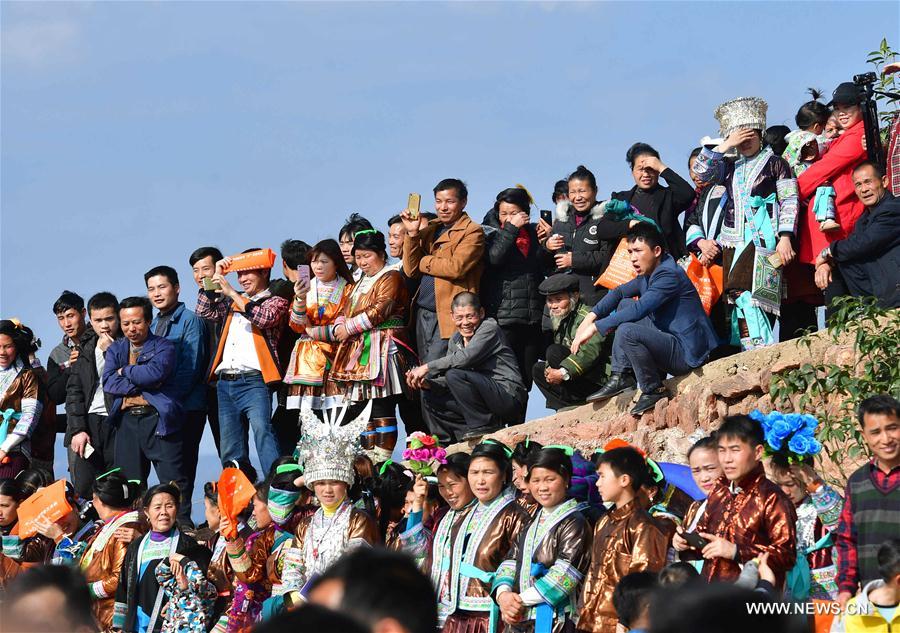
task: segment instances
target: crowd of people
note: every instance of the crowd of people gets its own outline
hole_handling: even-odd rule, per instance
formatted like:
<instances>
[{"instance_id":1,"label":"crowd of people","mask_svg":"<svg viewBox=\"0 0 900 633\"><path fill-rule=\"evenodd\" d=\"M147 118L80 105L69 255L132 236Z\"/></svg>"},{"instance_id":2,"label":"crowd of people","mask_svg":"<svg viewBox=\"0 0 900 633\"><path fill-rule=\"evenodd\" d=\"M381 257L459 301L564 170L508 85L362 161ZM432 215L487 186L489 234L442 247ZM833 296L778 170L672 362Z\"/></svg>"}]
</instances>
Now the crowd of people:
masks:
<instances>
[{"instance_id":1,"label":"crowd of people","mask_svg":"<svg viewBox=\"0 0 900 633\"><path fill-rule=\"evenodd\" d=\"M858 417L873 460L851 476L843 497L817 474L810 461L769 463L769 480L761 462L769 440L757 417L733 416L684 456L705 499L695 501L635 447L603 446L593 455L527 441L512 449L486 435L524 420L528 393L535 384L552 410L628 395L636 417L670 396L663 382L728 354L773 344L794 337L817 324L816 308L844 295L872 297L884 308L900 308L900 120L894 119L885 170L867 155L859 87L846 82L826 105L815 95L796 112L797 131L766 127L766 102L757 98L734 99L715 109L720 132L685 157L689 183L647 143L635 143L625 155L636 184L601 201L595 174L581 165L553 188L554 210L533 214L537 203L521 184L501 191L480 225L466 213L467 185L445 178L434 187L434 213L405 208L381 230L359 214L351 215L335 237L312 244L289 238L280 247L283 278L273 278L275 253L255 247L230 257L207 245L188 257L197 289L195 310L187 309L176 269L162 264L144 273L145 294L120 299L105 291L88 298L64 290L52 307L64 336L42 368L35 333L17 319L0 321L0 577L5 618L26 630L216 631L287 630L288 621L333 630L481 633L535 631L685 630L666 620L674 604L699 618L712 614L691 591L731 604L787 597L869 605L869 617L894 621L900 589L900 479L900 403L887 394L864 400ZM63 432L68 461L64 516L34 519L36 535L20 536L17 508L54 482L53 454L56 432ZM195 486L200 442L208 423L223 467L248 481L253 494L237 509L219 480ZM394 462L401 422L408 436L426 438L428 446L475 442L471 453L439 454L433 476ZM191 517L201 487L206 521L197 527ZM147 487L151 466L161 484ZM33 608L39 599L60 609Z\"/></svg>"}]
</instances>

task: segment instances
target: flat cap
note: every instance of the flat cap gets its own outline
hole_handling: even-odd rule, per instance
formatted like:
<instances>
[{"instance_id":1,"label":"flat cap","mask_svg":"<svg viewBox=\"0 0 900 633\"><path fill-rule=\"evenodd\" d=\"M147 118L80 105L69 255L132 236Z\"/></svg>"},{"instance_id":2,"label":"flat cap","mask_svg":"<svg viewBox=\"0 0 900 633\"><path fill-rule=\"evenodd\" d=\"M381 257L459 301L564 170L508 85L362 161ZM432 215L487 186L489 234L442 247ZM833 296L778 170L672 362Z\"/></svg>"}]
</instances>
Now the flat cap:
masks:
<instances>
[{"instance_id":1,"label":"flat cap","mask_svg":"<svg viewBox=\"0 0 900 633\"><path fill-rule=\"evenodd\" d=\"M579 281L577 276L566 273L557 273L544 280L539 286L539 292L546 296L557 293L578 290L579 286Z\"/></svg>"}]
</instances>

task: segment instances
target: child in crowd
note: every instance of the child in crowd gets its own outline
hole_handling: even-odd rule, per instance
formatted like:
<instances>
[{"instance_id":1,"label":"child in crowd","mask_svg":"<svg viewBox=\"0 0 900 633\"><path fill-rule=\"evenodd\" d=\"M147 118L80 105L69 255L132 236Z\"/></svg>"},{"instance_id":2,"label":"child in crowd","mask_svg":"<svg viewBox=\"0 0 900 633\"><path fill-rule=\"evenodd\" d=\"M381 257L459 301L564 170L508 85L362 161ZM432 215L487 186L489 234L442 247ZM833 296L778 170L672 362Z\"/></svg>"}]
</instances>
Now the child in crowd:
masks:
<instances>
[{"instance_id":1,"label":"child in crowd","mask_svg":"<svg viewBox=\"0 0 900 633\"><path fill-rule=\"evenodd\" d=\"M878 548L877 561L881 579L868 583L860 594L848 603L848 608L841 621L846 633L889 633L900 629L900 539L895 538L887 541Z\"/></svg>"},{"instance_id":2,"label":"child in crowd","mask_svg":"<svg viewBox=\"0 0 900 633\"><path fill-rule=\"evenodd\" d=\"M596 524L593 536L591 564L583 586L581 615L578 624L579 630L601 633L615 633L618 620L612 600L613 591L620 580L629 573L641 571L658 572L666 563L667 539L647 512L637 501L638 492L647 477L647 467L643 456L635 448L623 447L606 451L597 458L598 488L605 503L615 503L615 508L602 516Z\"/></svg>"},{"instance_id":3,"label":"child in crowd","mask_svg":"<svg viewBox=\"0 0 900 633\"><path fill-rule=\"evenodd\" d=\"M718 442L715 432L712 435L702 438L692 445L687 454L688 461L694 481L707 498L700 500L695 500L688 508L681 526L677 529L672 541L672 546L682 560L687 561L699 572L703 563L695 551L691 551L688 543L683 536L685 532L694 533L700 520L704 515L711 492L720 482L724 475L718 456Z\"/></svg>"},{"instance_id":4,"label":"child in crowd","mask_svg":"<svg viewBox=\"0 0 900 633\"><path fill-rule=\"evenodd\" d=\"M659 585L657 575L650 572L636 572L627 575L620 580L613 593L612 600L619 619L619 624L631 633L646 633L650 628L650 621L649 614L651 598Z\"/></svg>"},{"instance_id":5,"label":"child in crowd","mask_svg":"<svg viewBox=\"0 0 900 633\"><path fill-rule=\"evenodd\" d=\"M819 599L824 600L835 600L837 596L836 569L834 562L831 533L837 526L843 501L840 495L819 476L811 465L811 456L807 461L791 464L786 463L780 459L781 454L776 454L771 461L772 479L790 499L797 511L797 563L788 575L787 591L793 600Z\"/></svg>"},{"instance_id":6,"label":"child in crowd","mask_svg":"<svg viewBox=\"0 0 900 633\"><path fill-rule=\"evenodd\" d=\"M727 481L723 480L711 491L704 514L697 524L696 531L707 541L700 551L705 561L702 573L707 580L734 581L739 576L742 565L768 552L768 563L774 571L777 587L782 587L786 574L796 563L796 514L793 505L784 493L766 477L761 459L764 452L765 435L761 423L747 416L739 415L726 418L717 432L719 460Z\"/></svg>"}]
</instances>

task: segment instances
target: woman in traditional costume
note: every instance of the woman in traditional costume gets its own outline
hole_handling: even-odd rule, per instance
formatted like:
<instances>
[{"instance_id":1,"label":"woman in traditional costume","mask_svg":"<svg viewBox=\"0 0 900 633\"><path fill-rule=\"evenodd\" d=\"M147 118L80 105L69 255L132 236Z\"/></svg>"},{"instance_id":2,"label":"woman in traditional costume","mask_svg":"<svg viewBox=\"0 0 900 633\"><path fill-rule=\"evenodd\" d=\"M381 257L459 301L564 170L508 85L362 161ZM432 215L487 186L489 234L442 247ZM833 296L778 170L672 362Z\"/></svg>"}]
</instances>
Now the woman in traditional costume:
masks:
<instances>
[{"instance_id":1,"label":"woman in traditional costume","mask_svg":"<svg viewBox=\"0 0 900 633\"><path fill-rule=\"evenodd\" d=\"M122 564L120 581L116 591L113 619L113 628L129 633L151 633L161 631L165 617L164 610L167 602L166 593L160 586L156 574L156 567L165 559L172 565L176 559L183 569L189 560L195 562L199 570L205 575L210 559L210 551L197 543L191 536L181 533L175 523L181 496L179 489L174 484L158 484L147 491L143 498L143 508L150 525L150 532L129 544Z\"/></svg>"},{"instance_id":2,"label":"woman in traditional costume","mask_svg":"<svg viewBox=\"0 0 900 633\"><path fill-rule=\"evenodd\" d=\"M88 523L80 528L66 529L54 523L42 532L57 542L53 558L53 564L77 565L85 577L92 600L92 608L101 630L109 630L112 626L115 597L128 544L116 536L120 527L135 530L138 535L143 534L145 528L137 511L132 509L141 494L138 482L126 480L117 469L98 476L92 486L93 499L92 505L99 517L99 521ZM70 523L76 521L69 516ZM70 536L63 532L71 532Z\"/></svg>"},{"instance_id":3,"label":"woman in traditional costume","mask_svg":"<svg viewBox=\"0 0 900 633\"><path fill-rule=\"evenodd\" d=\"M452 539L455 527L476 504L476 500L467 479L471 456L463 452L447 455L446 463L439 466L436 473L439 493L447 503L447 509L429 526L426 522L412 520L416 513L412 514L406 530L401 536L402 548L416 560L420 562L423 572L431 578L438 598L438 629L442 629L447 617L454 611L450 601L451 589L451 561Z\"/></svg>"},{"instance_id":4,"label":"woman in traditional costume","mask_svg":"<svg viewBox=\"0 0 900 633\"><path fill-rule=\"evenodd\" d=\"M227 614L227 623L225 630L229 633L244 633L250 631L262 615L266 602L273 597L273 585L279 585L277 596L280 596L280 583L273 583L267 571L267 560L278 553L283 545L290 541L292 534L283 528L293 512L296 502L300 497L300 491L293 481L300 473L296 463L277 466L272 480L258 484L253 501L253 516L258 529L245 539L239 535L232 540L226 539L226 548L229 562L235 574L234 594L232 604ZM227 517L222 516L220 526L224 535L230 528Z\"/></svg>"},{"instance_id":5,"label":"woman in traditional costume","mask_svg":"<svg viewBox=\"0 0 900 633\"><path fill-rule=\"evenodd\" d=\"M15 321L3 319L0 323L0 478L13 478L30 464L30 439L41 418L42 406L39 391L39 379L29 362L31 331Z\"/></svg>"},{"instance_id":6,"label":"woman in traditional costume","mask_svg":"<svg viewBox=\"0 0 900 633\"><path fill-rule=\"evenodd\" d=\"M703 148L692 168L701 183L724 184L728 198L723 208L724 219L719 239L723 247L724 288L727 299L734 308L732 319L732 342L739 340L744 350L773 344L772 323L779 314L783 294L782 269L793 261L795 252L792 240L796 234L798 211L798 190L797 181L788 163L769 148L762 148L762 132L766 127L767 102L757 98L739 98L720 105L715 111L724 141L713 149ZM725 160L725 153L733 148L738 149L738 158L733 162Z\"/></svg>"},{"instance_id":7,"label":"woman in traditional costume","mask_svg":"<svg viewBox=\"0 0 900 633\"><path fill-rule=\"evenodd\" d=\"M7 478L0 480L0 537L2 537L2 551L0 551L0 591L19 573L29 567L44 564L50 561L53 550L53 541L39 534L22 540L19 535L18 506L30 495L30 491L25 491L18 480Z\"/></svg>"},{"instance_id":8,"label":"woman in traditional costume","mask_svg":"<svg viewBox=\"0 0 900 633\"><path fill-rule=\"evenodd\" d=\"M318 242L308 255L309 266L313 275L309 280L299 279L294 285L294 297L289 322L290 328L299 335L292 351L283 382L288 386L287 408L291 409L310 408L315 409L332 408L339 405L341 398L335 383L328 380L328 373L332 367L336 345L331 326L342 313L353 282L353 278L342 256L338 243L331 238Z\"/></svg>"},{"instance_id":9,"label":"woman in traditional costume","mask_svg":"<svg viewBox=\"0 0 900 633\"><path fill-rule=\"evenodd\" d=\"M298 605L302 591L307 583L321 573L344 553L356 547L375 545L378 541L377 529L374 519L354 506L348 496L348 489L354 481L353 461L360 449L360 434L365 430L371 405L364 409L361 415L348 424L341 426L346 409L325 416L325 421L320 420L310 411L301 411L303 431L298 448L299 459L303 469L303 484L315 494L320 507L313 513L300 518L291 544L282 548L275 561L274 570L276 579L284 584L284 603L290 608Z\"/></svg>"},{"instance_id":10,"label":"woman in traditional costume","mask_svg":"<svg viewBox=\"0 0 900 633\"><path fill-rule=\"evenodd\" d=\"M526 509L530 516L534 517L540 506L531 494L527 481L528 465L529 457L542 449L543 445L526 438L515 445L511 459L512 465L512 483L516 490L516 502Z\"/></svg>"},{"instance_id":11,"label":"woman in traditional costume","mask_svg":"<svg viewBox=\"0 0 900 633\"><path fill-rule=\"evenodd\" d=\"M589 565L592 530L582 511L582 504L574 498L567 499L568 488L572 477L572 464L567 448L547 447L530 456L527 480L532 494L540 506L534 519L518 539L497 571L492 588L508 632L533 631L573 632L579 607L577 603L580 586Z\"/></svg>"},{"instance_id":12,"label":"woman in traditional costume","mask_svg":"<svg viewBox=\"0 0 900 633\"><path fill-rule=\"evenodd\" d=\"M371 229L356 232L353 251L357 264L363 275L353 287L342 316L335 321L333 336L340 342L329 378L339 384L347 401L355 403L372 401L372 412L364 438L364 449L373 451L373 461L379 464L390 457L397 441L397 430L395 408L400 398L404 397L406 387L405 372L408 365L406 355L412 353L405 339L405 319L409 304L408 292L402 274L386 266L387 258L384 235L379 231Z\"/></svg>"},{"instance_id":13,"label":"woman in traditional costume","mask_svg":"<svg viewBox=\"0 0 900 633\"><path fill-rule=\"evenodd\" d=\"M487 439L473 449L467 477L469 485L477 501L473 508L452 527L449 575L449 594L445 599L449 614L443 628L444 633L487 633L495 631L499 621L499 610L491 596L491 586L497 570L521 532L530 521L527 511L515 502L515 491L510 485L510 461L512 450L496 440Z\"/></svg>"},{"instance_id":14,"label":"woman in traditional costume","mask_svg":"<svg viewBox=\"0 0 900 633\"><path fill-rule=\"evenodd\" d=\"M207 545L212 551L207 577L215 586L217 595L211 620L215 623L212 630L218 633L225 632L227 625L227 615L231 607L235 580L234 570L228 560L226 546L227 540L220 532L222 515L218 505L218 482L207 482L204 486L205 515L208 528L214 534ZM253 506L251 502L245 510L237 515L237 535L245 540L253 531L247 523L252 513ZM240 464L235 460L231 465L242 470L250 482L255 482L257 475L255 469L248 463Z\"/></svg>"}]
</instances>

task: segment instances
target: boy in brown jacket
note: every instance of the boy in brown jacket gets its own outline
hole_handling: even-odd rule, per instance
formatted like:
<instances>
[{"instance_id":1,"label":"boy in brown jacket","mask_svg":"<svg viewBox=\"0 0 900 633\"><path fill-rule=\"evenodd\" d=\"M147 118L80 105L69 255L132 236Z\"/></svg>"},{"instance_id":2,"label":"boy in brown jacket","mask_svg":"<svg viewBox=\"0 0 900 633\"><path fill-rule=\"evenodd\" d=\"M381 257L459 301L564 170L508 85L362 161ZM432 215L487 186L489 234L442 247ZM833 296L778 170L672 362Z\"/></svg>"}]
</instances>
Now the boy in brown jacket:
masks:
<instances>
[{"instance_id":1,"label":"boy in brown jacket","mask_svg":"<svg viewBox=\"0 0 900 633\"><path fill-rule=\"evenodd\" d=\"M598 457L597 471L598 475L597 487L604 501L614 503L616 507L601 517L594 528L591 565L583 586L582 607L577 626L578 631L597 633L615 633L618 620L612 600L613 591L621 578L631 573L642 571L658 572L666 563L667 539L647 512L640 505L636 498L638 490L648 477L648 469L643 456L635 448L623 447L607 451Z\"/></svg>"}]
</instances>

